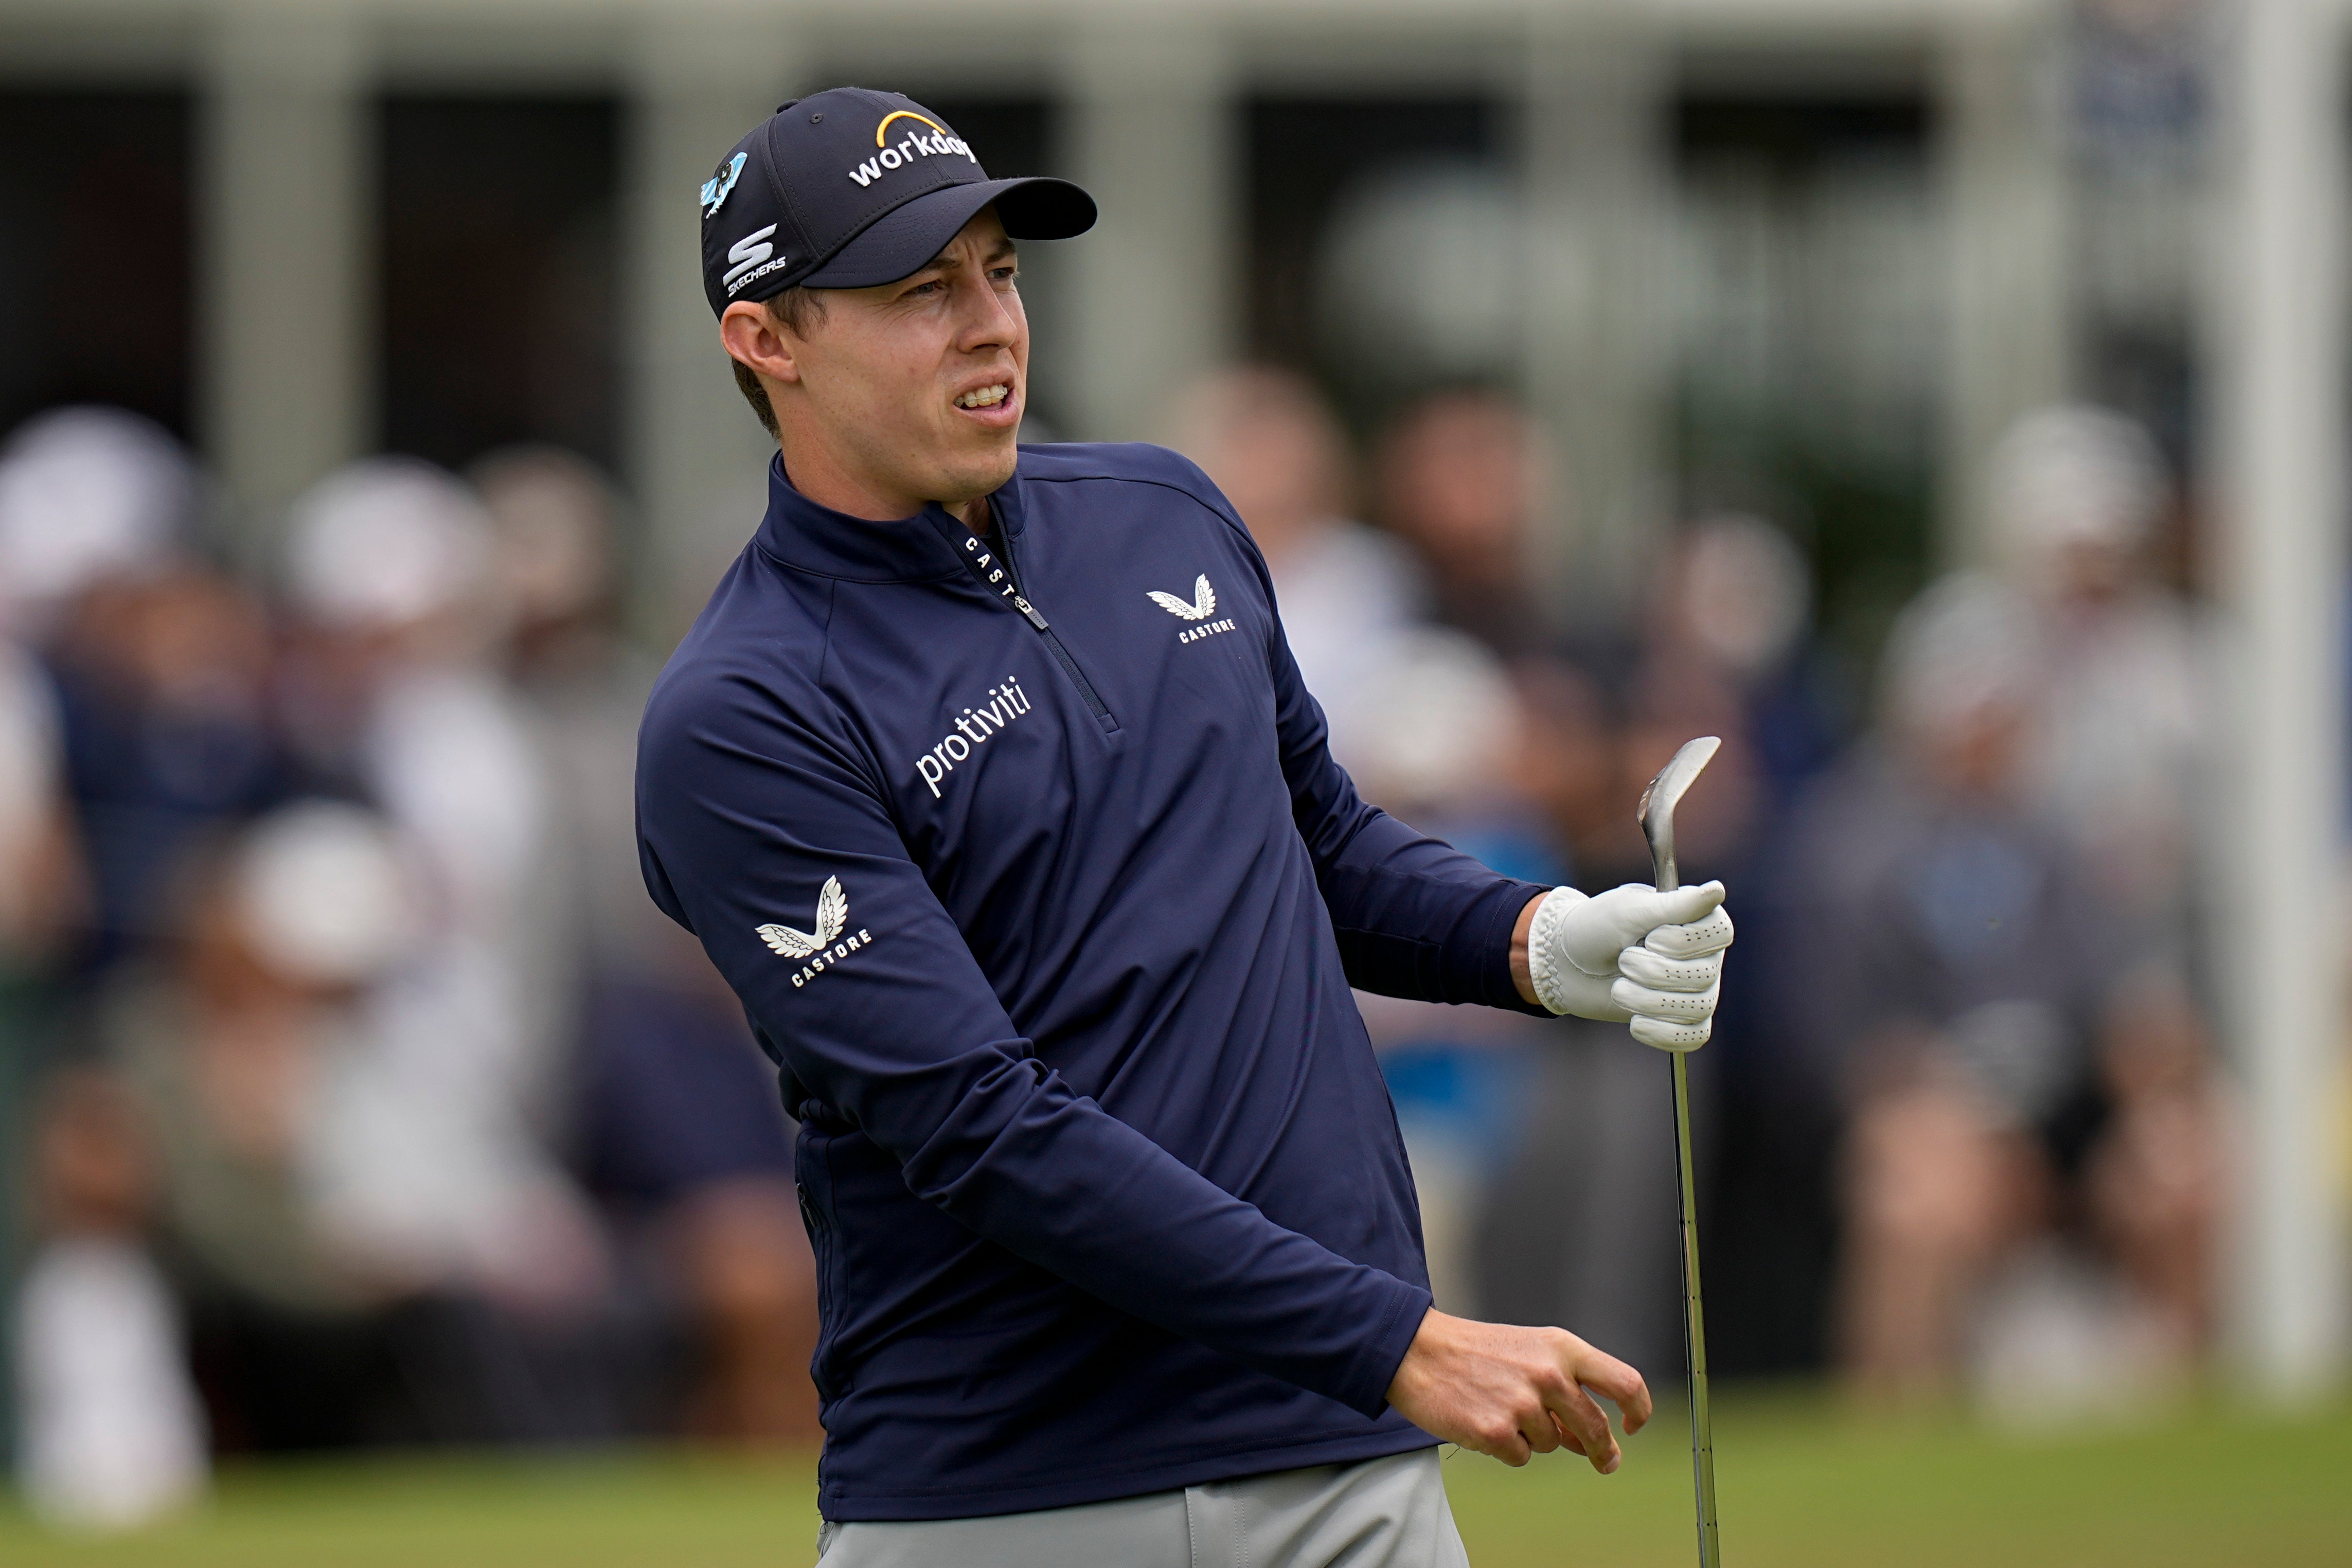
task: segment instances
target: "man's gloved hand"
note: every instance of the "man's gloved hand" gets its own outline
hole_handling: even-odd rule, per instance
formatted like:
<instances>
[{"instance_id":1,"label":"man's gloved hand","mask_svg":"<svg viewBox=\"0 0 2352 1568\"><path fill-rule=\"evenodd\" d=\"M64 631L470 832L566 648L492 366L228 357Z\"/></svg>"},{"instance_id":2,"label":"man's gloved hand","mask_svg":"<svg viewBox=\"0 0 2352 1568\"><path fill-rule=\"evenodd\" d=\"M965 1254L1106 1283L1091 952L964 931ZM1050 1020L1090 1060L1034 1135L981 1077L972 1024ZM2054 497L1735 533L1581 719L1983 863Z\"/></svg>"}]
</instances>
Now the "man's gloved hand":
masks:
<instances>
[{"instance_id":1,"label":"man's gloved hand","mask_svg":"<svg viewBox=\"0 0 2352 1568\"><path fill-rule=\"evenodd\" d=\"M1691 1050L1708 1041L1718 994L1722 953L1734 938L1720 881L1664 893L1633 883L1591 897L1569 888L1556 889L1538 903L1528 932L1528 969L1536 996L1549 1011L1602 1021L1630 1021L1633 1036L1645 1045L1671 1051Z\"/></svg>"}]
</instances>

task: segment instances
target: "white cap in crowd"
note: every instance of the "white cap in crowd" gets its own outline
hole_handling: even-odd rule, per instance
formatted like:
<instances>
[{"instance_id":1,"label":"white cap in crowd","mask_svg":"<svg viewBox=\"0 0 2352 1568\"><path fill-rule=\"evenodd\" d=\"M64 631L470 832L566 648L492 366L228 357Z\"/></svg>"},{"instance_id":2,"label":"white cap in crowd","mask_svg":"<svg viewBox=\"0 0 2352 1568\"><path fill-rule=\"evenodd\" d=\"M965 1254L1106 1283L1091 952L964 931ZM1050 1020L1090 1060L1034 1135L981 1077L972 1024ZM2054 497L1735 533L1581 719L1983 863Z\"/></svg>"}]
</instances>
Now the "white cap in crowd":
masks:
<instances>
[{"instance_id":1,"label":"white cap in crowd","mask_svg":"<svg viewBox=\"0 0 2352 1568\"><path fill-rule=\"evenodd\" d=\"M563 618L590 609L611 587L617 497L610 481L591 462L554 446L511 448L492 455L467 471L494 529L497 577L518 618L526 624Z\"/></svg>"},{"instance_id":2,"label":"white cap in crowd","mask_svg":"<svg viewBox=\"0 0 2352 1568\"><path fill-rule=\"evenodd\" d=\"M417 929L415 900L393 837L376 814L346 803L314 799L285 807L252 825L237 847L234 870L238 913L262 963L290 979L328 987L360 984L381 974L406 952Z\"/></svg>"},{"instance_id":3,"label":"white cap in crowd","mask_svg":"<svg viewBox=\"0 0 2352 1568\"><path fill-rule=\"evenodd\" d=\"M1448 628L1423 626L1402 632L1380 678L1381 722L1359 726L1347 765L1360 776L1368 795L1401 811L1461 808L1489 794L1517 737L1517 708L1507 675L1495 657L1475 639Z\"/></svg>"},{"instance_id":4,"label":"white cap in crowd","mask_svg":"<svg viewBox=\"0 0 2352 1568\"><path fill-rule=\"evenodd\" d=\"M28 420L0 450L0 599L37 618L95 582L107 578L152 575L173 562L194 512L199 493L197 472L177 440L153 422L121 409L90 405L62 408Z\"/></svg>"},{"instance_id":5,"label":"white cap in crowd","mask_svg":"<svg viewBox=\"0 0 2352 1568\"><path fill-rule=\"evenodd\" d=\"M2088 405L2061 405L2032 411L2012 425L1994 449L1990 461L1990 497L1997 526L2011 553L2029 559L2072 546L2085 545L2120 551L2137 550L2155 525L2168 489L2164 460L2147 434L2132 420L2111 411Z\"/></svg>"},{"instance_id":6,"label":"white cap in crowd","mask_svg":"<svg viewBox=\"0 0 2352 1568\"><path fill-rule=\"evenodd\" d=\"M1806 561L1786 532L1760 517L1744 513L1717 513L1690 524L1679 543L1678 612L1692 636L1715 658L1742 676L1753 676L1773 668L1797 647L1808 625L1811 608L1811 584Z\"/></svg>"},{"instance_id":7,"label":"white cap in crowd","mask_svg":"<svg viewBox=\"0 0 2352 1568\"><path fill-rule=\"evenodd\" d=\"M287 585L294 607L318 624L348 630L388 629L412 625L458 607L486 592L493 551L490 523L475 493L454 476L421 459L385 456L351 463L331 474L296 500L289 517Z\"/></svg>"},{"instance_id":8,"label":"white cap in crowd","mask_svg":"<svg viewBox=\"0 0 2352 1568\"><path fill-rule=\"evenodd\" d=\"M1959 574L1931 585L1902 613L1888 638L1882 664L1883 696L1892 722L1915 733L1939 732L1992 704L2021 707L2030 703L2043 668L2041 622L2021 595L2002 583L1979 574Z\"/></svg>"}]
</instances>

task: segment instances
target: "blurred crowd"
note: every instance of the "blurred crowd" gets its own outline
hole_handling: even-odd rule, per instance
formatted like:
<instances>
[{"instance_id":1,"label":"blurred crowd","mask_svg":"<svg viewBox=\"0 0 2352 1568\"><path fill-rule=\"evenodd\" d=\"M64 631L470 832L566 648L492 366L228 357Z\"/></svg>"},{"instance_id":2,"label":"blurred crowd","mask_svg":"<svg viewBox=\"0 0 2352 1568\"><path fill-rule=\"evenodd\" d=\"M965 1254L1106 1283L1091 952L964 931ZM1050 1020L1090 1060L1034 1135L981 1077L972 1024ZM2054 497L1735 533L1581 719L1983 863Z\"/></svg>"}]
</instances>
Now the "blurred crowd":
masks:
<instances>
[{"instance_id":1,"label":"blurred crowd","mask_svg":"<svg viewBox=\"0 0 2352 1568\"><path fill-rule=\"evenodd\" d=\"M73 407L28 422L0 453L0 965L12 1176L23 1217L13 1316L18 1471L34 1500L62 1518L134 1519L202 1483L208 1452L394 1443L591 1442L660 1434L802 1442L814 1438L813 1277L777 1088L735 1005L694 943L651 909L635 868L632 799L635 724L652 670L623 637L618 498L604 476L560 450L509 450L459 477L410 458L372 458L330 476L293 504L276 560L234 572L207 531L204 478L163 431L115 410Z\"/></svg>"},{"instance_id":2,"label":"blurred crowd","mask_svg":"<svg viewBox=\"0 0 2352 1568\"><path fill-rule=\"evenodd\" d=\"M298 500L267 563L230 562L191 458L158 428L115 410L73 407L29 421L0 450L0 1101L8 1122L16 1465L29 1495L61 1519L134 1520L202 1486L209 1453L379 1444L814 1439L814 1287L774 1079L699 949L655 913L637 882L630 800L635 721L656 658L624 634L626 536L615 487L581 458L546 447L495 453L461 477L404 458L354 463ZM1360 449L1308 381L1244 367L1189 393L1174 440L1223 488L1268 557L1294 651L1366 796L1512 875L1599 889L1649 875L1633 805L1652 772L1694 734L1726 742L1679 823L1685 876L1724 878L1740 924L1715 1044L1696 1058L1713 1342L1732 1371L1834 1366L1861 1397L1896 1405L1974 1391L1999 1409L2137 1399L2189 1372L2210 1338L2216 1232L2231 1167L2200 952L2196 833L2215 717L2200 617L2158 568L2173 489L2148 438L2110 413L2054 407L2021 421L1995 458L2000 559L1929 586L1900 618L1876 672L1841 668L1815 631L1811 563L1781 519L1701 514L1664 542L1646 589L1604 634L1576 631L1529 567L1531 531L1572 483L1509 399L1454 390L1405 408ZM1453 1310L1570 1326L1668 1384L1681 1367L1673 1149L1664 1063L1612 1026L1362 997L1416 1173L1438 1301Z\"/></svg>"},{"instance_id":3,"label":"blurred crowd","mask_svg":"<svg viewBox=\"0 0 2352 1568\"><path fill-rule=\"evenodd\" d=\"M1524 413L1491 392L1453 391L1410 406L1378 433L1363 464L1309 383L1263 367L1227 374L1192 395L1178 441L1226 490L1268 556L1294 651L1328 715L1334 749L1370 798L1511 874L1600 889L1650 876L1633 811L1643 784L1685 739L1711 732L1726 743L1677 823L1683 875L1725 879L1739 926L1714 1044L1694 1062L1716 1364L1748 1373L1835 1368L1860 1399L1895 1406L1971 1394L2001 1413L2065 1415L2145 1400L2189 1373L2211 1339L2216 1240L2231 1166L2199 953L2198 832L2216 721L2207 631L2162 569L2178 505L2164 459L2144 432L2112 412L2054 406L2021 420L1993 457L1994 563L1932 584L1900 616L1875 671L1842 668L1813 626L1811 563L1778 519L1721 512L1688 518L1662 546L1639 599L1606 628L1579 627L1531 571L1530 529L1569 486ZM1682 1370L1674 1155L1665 1067L1616 1028L1361 996L1412 1154L1440 1304L1499 1320L1567 1324L1670 1384Z\"/></svg>"}]
</instances>

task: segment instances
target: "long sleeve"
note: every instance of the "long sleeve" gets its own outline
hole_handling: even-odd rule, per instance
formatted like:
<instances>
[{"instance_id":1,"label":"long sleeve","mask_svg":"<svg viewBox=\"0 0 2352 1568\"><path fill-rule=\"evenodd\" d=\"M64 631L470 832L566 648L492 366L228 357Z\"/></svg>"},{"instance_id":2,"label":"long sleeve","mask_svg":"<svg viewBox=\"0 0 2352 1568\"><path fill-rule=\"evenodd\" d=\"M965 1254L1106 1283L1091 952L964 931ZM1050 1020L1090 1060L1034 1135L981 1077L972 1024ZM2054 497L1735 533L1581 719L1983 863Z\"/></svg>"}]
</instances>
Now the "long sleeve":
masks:
<instances>
[{"instance_id":1,"label":"long sleeve","mask_svg":"<svg viewBox=\"0 0 2352 1568\"><path fill-rule=\"evenodd\" d=\"M641 741L638 805L643 869L656 903L697 935L799 1086L832 1117L856 1127L901 1163L908 1189L986 1238L1136 1317L1373 1416L1431 1299L1424 1289L1278 1226L1072 1089L1043 1062L1007 1014L961 933L908 854L856 735L812 688L783 694L740 673L658 698Z\"/></svg>"},{"instance_id":2,"label":"long sleeve","mask_svg":"<svg viewBox=\"0 0 2352 1568\"><path fill-rule=\"evenodd\" d=\"M1549 1017L1548 1010L1520 998L1509 969L1510 935L1524 906L1549 889L1496 873L1471 857L1417 831L1361 799L1348 774L1330 755L1325 715L1307 689L1277 622L1270 649L1284 773L1298 829L1313 859L1350 984L1374 994L1435 1002L1480 1004Z\"/></svg>"}]
</instances>

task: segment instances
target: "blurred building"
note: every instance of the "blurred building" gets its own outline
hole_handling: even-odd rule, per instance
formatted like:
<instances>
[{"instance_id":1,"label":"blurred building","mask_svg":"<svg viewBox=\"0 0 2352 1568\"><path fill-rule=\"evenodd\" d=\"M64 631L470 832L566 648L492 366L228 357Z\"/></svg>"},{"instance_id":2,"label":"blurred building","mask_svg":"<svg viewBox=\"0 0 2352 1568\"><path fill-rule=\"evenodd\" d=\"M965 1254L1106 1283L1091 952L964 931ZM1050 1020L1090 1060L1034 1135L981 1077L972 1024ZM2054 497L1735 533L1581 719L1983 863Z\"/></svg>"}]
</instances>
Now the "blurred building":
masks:
<instances>
[{"instance_id":1,"label":"blurred building","mask_svg":"<svg viewBox=\"0 0 2352 1568\"><path fill-rule=\"evenodd\" d=\"M223 477L230 515L254 528L335 464L384 447L454 465L517 439L558 441L620 470L642 496L672 572L701 573L696 544L758 453L707 331L686 196L740 129L790 93L841 78L901 84L950 115L1000 173L1066 172L1104 197L1105 224L1086 244L1033 255L1040 414L1066 437L1135 437L1160 429L1170 395L1195 373L1248 353L1320 372L1360 426L1440 384L1516 384L1550 425L1567 472L1546 537L1555 599L1590 607L1633 583L1676 487L1797 519L1813 536L1830 611L1870 633L1939 557L1966 556L1972 500L1958 479L2016 412L2068 391L2100 393L2178 434L2195 350L2193 203L2203 110L2180 37L2132 11L1977 0L1608 8L1495 3L1429 14L1370 5L1341 33L1328 10L1057 4L983 20L944 7L919 29L828 6L643 5L614 0L441 7L402 0L126 0L104 6L0 0L0 192L22 219L0 232L0 426L63 398L122 402L196 439ZM1159 306L1127 309L1140 279Z\"/></svg>"},{"instance_id":2,"label":"blurred building","mask_svg":"<svg viewBox=\"0 0 2352 1568\"><path fill-rule=\"evenodd\" d=\"M2244 11L2181 0L1690 0L1670 6L1479 0L1417 8L1366 0L1213 5L1045 0L1010 12L697 0L0 0L0 432L61 401L123 404L193 441L218 480L215 521L247 561L264 561L288 501L341 463L386 448L455 466L516 441L561 442L618 472L638 500L639 626L673 631L749 526L764 444L725 374L698 287L691 192L740 131L790 94L844 79L901 86L948 115L999 174L1067 173L1097 193L1105 221L1087 240L1030 256L1040 421L1067 437L1140 437L1164 429L1171 394L1217 364L1255 356L1316 374L1359 431L1444 385L1502 385L1532 407L1559 462L1529 565L1552 613L1604 621L1634 593L1677 513L1755 510L1786 522L1807 545L1823 626L1858 667L1930 570L1989 554L1984 457L2023 410L2074 396L2135 414L2227 528L2172 527L2181 572L2242 615L2245 775L2215 807L2244 984L2232 1028L2261 1113L2279 1119L2257 1179L2244 1320L2276 1377L2330 1361L2343 1339L2343 1271L2305 1243L2338 1233L2315 1184L2317 1089L2339 1056L2334 928L2260 899L2300 873L2340 816L2337 502L2341 337L2334 262L2343 147L2340 5L2253 0Z\"/></svg>"}]
</instances>

